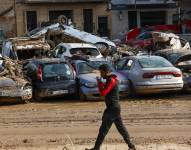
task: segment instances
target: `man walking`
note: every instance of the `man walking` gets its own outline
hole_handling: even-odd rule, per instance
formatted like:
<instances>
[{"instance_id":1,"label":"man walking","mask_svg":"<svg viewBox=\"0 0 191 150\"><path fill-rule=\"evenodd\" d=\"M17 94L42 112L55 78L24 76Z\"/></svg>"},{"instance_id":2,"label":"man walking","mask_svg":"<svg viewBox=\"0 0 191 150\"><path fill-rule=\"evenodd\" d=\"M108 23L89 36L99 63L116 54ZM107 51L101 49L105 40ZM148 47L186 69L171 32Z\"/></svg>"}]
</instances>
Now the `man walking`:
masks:
<instances>
[{"instance_id":1,"label":"man walking","mask_svg":"<svg viewBox=\"0 0 191 150\"><path fill-rule=\"evenodd\" d=\"M95 145L93 148L89 149L86 148L85 150L100 150L100 146L102 145L104 139L112 125L112 123L115 123L116 127L119 132L123 137L123 138L127 145L128 143L129 150L136 150L135 146L134 145L131 141L128 133L124 125L123 124L120 112L121 110L119 102L119 93L117 76L111 73L108 65L104 64L99 67L101 77L104 79L106 79L106 83L104 83L98 78L97 77L98 87L99 91L102 96L106 96L105 97L106 108L103 114L102 120L102 124L99 130L99 133L96 140Z\"/></svg>"}]
</instances>

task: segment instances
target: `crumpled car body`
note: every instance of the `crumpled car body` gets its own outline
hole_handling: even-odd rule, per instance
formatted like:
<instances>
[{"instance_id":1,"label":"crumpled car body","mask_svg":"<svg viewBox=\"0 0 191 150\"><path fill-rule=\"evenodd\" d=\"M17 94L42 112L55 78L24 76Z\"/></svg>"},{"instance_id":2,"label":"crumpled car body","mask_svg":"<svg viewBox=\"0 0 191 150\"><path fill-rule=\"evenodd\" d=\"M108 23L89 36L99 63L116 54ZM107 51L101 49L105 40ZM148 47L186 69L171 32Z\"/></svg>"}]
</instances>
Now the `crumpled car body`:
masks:
<instances>
[{"instance_id":1,"label":"crumpled car body","mask_svg":"<svg viewBox=\"0 0 191 150\"><path fill-rule=\"evenodd\" d=\"M62 24L57 23L46 27L40 28L42 29L37 29L30 32L29 31L29 36L32 37L38 37L44 35L46 35L46 40L48 40L49 36L55 37L54 36L57 34L62 34L62 39L58 39L60 40L57 42L53 40L54 41L56 45L62 42L69 43L76 42L80 43L79 42L85 43L83 42L90 43L95 45L100 49L102 49L104 45L105 46L111 51L115 51L116 50L116 46L114 42L111 41L98 36L94 35L93 34L82 31L79 30L74 28L74 27Z\"/></svg>"},{"instance_id":2,"label":"crumpled car body","mask_svg":"<svg viewBox=\"0 0 191 150\"><path fill-rule=\"evenodd\" d=\"M100 76L100 74L98 70L98 66L102 64L106 64L111 65L110 63L103 59L95 59L91 58L89 61L91 61L91 63L88 63L88 61L81 60L74 60L71 62L76 72L77 88L77 94L79 94L80 99L83 100L103 100L103 96L102 98L98 90L96 77ZM111 67L113 73L116 74L119 80L119 88L120 96L123 97L128 95L128 82L124 76L118 73ZM97 64L97 69L95 65L91 70L92 64ZM88 65L91 68L87 68Z\"/></svg>"},{"instance_id":3,"label":"crumpled car body","mask_svg":"<svg viewBox=\"0 0 191 150\"><path fill-rule=\"evenodd\" d=\"M35 57L40 57L43 55L47 54L50 49L50 45L47 43L43 37L34 38L26 37L15 37L17 38L13 38L7 39L7 40L3 42L2 51L2 56L4 57L8 57L15 60L16 59L22 60L29 59Z\"/></svg>"},{"instance_id":4,"label":"crumpled car body","mask_svg":"<svg viewBox=\"0 0 191 150\"><path fill-rule=\"evenodd\" d=\"M6 99L11 98L18 98L24 101L28 101L28 100L32 99L32 86L30 86L30 83L26 82L28 81L23 80L20 82L19 83L10 78L2 77L0 79L0 98Z\"/></svg>"}]
</instances>

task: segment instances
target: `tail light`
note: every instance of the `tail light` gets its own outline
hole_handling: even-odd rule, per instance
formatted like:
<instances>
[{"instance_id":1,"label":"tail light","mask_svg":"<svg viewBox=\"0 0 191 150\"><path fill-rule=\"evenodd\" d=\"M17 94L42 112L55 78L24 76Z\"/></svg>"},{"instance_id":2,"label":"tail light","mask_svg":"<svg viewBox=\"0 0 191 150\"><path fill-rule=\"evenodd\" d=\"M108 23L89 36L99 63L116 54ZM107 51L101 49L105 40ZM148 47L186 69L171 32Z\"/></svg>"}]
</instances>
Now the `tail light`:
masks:
<instances>
[{"instance_id":1,"label":"tail light","mask_svg":"<svg viewBox=\"0 0 191 150\"><path fill-rule=\"evenodd\" d=\"M177 72L150 72L148 73L144 73L142 77L145 78L152 78L156 75L173 75L175 77L181 77L181 73Z\"/></svg>"},{"instance_id":2,"label":"tail light","mask_svg":"<svg viewBox=\"0 0 191 150\"><path fill-rule=\"evenodd\" d=\"M75 64L72 64L73 72L73 76L75 80L76 77L76 68Z\"/></svg>"},{"instance_id":3,"label":"tail light","mask_svg":"<svg viewBox=\"0 0 191 150\"><path fill-rule=\"evenodd\" d=\"M37 71L37 78L42 81L42 69L41 65L39 65Z\"/></svg>"},{"instance_id":4,"label":"tail light","mask_svg":"<svg viewBox=\"0 0 191 150\"><path fill-rule=\"evenodd\" d=\"M75 64L72 64L72 66L74 70L75 71L76 71L76 67Z\"/></svg>"},{"instance_id":5,"label":"tail light","mask_svg":"<svg viewBox=\"0 0 191 150\"><path fill-rule=\"evenodd\" d=\"M173 72L173 76L176 77L181 77L182 76L181 73L177 72Z\"/></svg>"}]
</instances>

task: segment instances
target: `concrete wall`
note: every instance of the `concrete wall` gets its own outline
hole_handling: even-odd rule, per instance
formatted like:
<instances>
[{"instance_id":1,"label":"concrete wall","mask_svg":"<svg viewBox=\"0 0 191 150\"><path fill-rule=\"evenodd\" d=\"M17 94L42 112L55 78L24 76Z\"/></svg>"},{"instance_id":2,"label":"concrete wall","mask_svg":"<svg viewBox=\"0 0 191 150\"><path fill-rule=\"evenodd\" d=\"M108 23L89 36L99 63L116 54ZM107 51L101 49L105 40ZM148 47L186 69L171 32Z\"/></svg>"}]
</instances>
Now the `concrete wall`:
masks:
<instances>
[{"instance_id":1,"label":"concrete wall","mask_svg":"<svg viewBox=\"0 0 191 150\"><path fill-rule=\"evenodd\" d=\"M123 10L122 13L122 19L119 19L119 10L113 10L111 11L112 15L112 38L119 38L123 36L123 35L129 31L128 26L129 22L128 24L128 11L131 11L129 10ZM173 17L171 16L176 13L176 9L168 9L170 10L164 9L146 9L148 10L137 9L137 26L140 27L141 27L140 12L151 12L151 13L155 11L166 11L166 16L165 20L166 24L172 24Z\"/></svg>"},{"instance_id":2,"label":"concrete wall","mask_svg":"<svg viewBox=\"0 0 191 150\"><path fill-rule=\"evenodd\" d=\"M128 12L127 10L123 10L121 14L121 19L120 16L120 12L119 10L116 10L112 11L112 38L120 38L125 34L128 32Z\"/></svg>"},{"instance_id":3,"label":"concrete wall","mask_svg":"<svg viewBox=\"0 0 191 150\"><path fill-rule=\"evenodd\" d=\"M49 21L49 11L54 10L56 11L61 10L73 10L73 22L75 25L75 27L83 30L83 9L93 9L93 17L94 29L93 29L95 34L97 33L98 25L98 16L108 16L109 31L110 29L111 31L111 19L110 14L107 10L106 12L106 6L108 6L104 3L90 3L86 4L86 3L81 4L77 3L78 4L37 4L33 5L21 4L17 4L16 10L17 10L17 34L20 35L24 34L26 31L26 11L37 11L37 19L38 25L45 21Z\"/></svg>"},{"instance_id":4,"label":"concrete wall","mask_svg":"<svg viewBox=\"0 0 191 150\"><path fill-rule=\"evenodd\" d=\"M5 14L1 16L0 17L0 30L3 30L5 37L14 37L15 35L15 23L14 10L10 10L12 11L8 12ZM0 14L8 9L12 6L14 6L14 0L0 0Z\"/></svg>"}]
</instances>

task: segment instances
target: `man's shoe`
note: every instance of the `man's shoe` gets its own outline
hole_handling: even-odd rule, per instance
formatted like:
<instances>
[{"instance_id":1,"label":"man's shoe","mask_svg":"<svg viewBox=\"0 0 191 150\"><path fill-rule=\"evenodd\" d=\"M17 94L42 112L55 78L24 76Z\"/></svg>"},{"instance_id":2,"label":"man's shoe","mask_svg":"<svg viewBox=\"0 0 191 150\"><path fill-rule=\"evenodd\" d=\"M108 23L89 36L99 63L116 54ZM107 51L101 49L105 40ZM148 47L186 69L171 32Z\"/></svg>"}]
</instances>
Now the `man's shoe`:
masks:
<instances>
[{"instance_id":1,"label":"man's shoe","mask_svg":"<svg viewBox=\"0 0 191 150\"><path fill-rule=\"evenodd\" d=\"M136 150L135 145L133 144L129 144L129 150Z\"/></svg>"}]
</instances>

